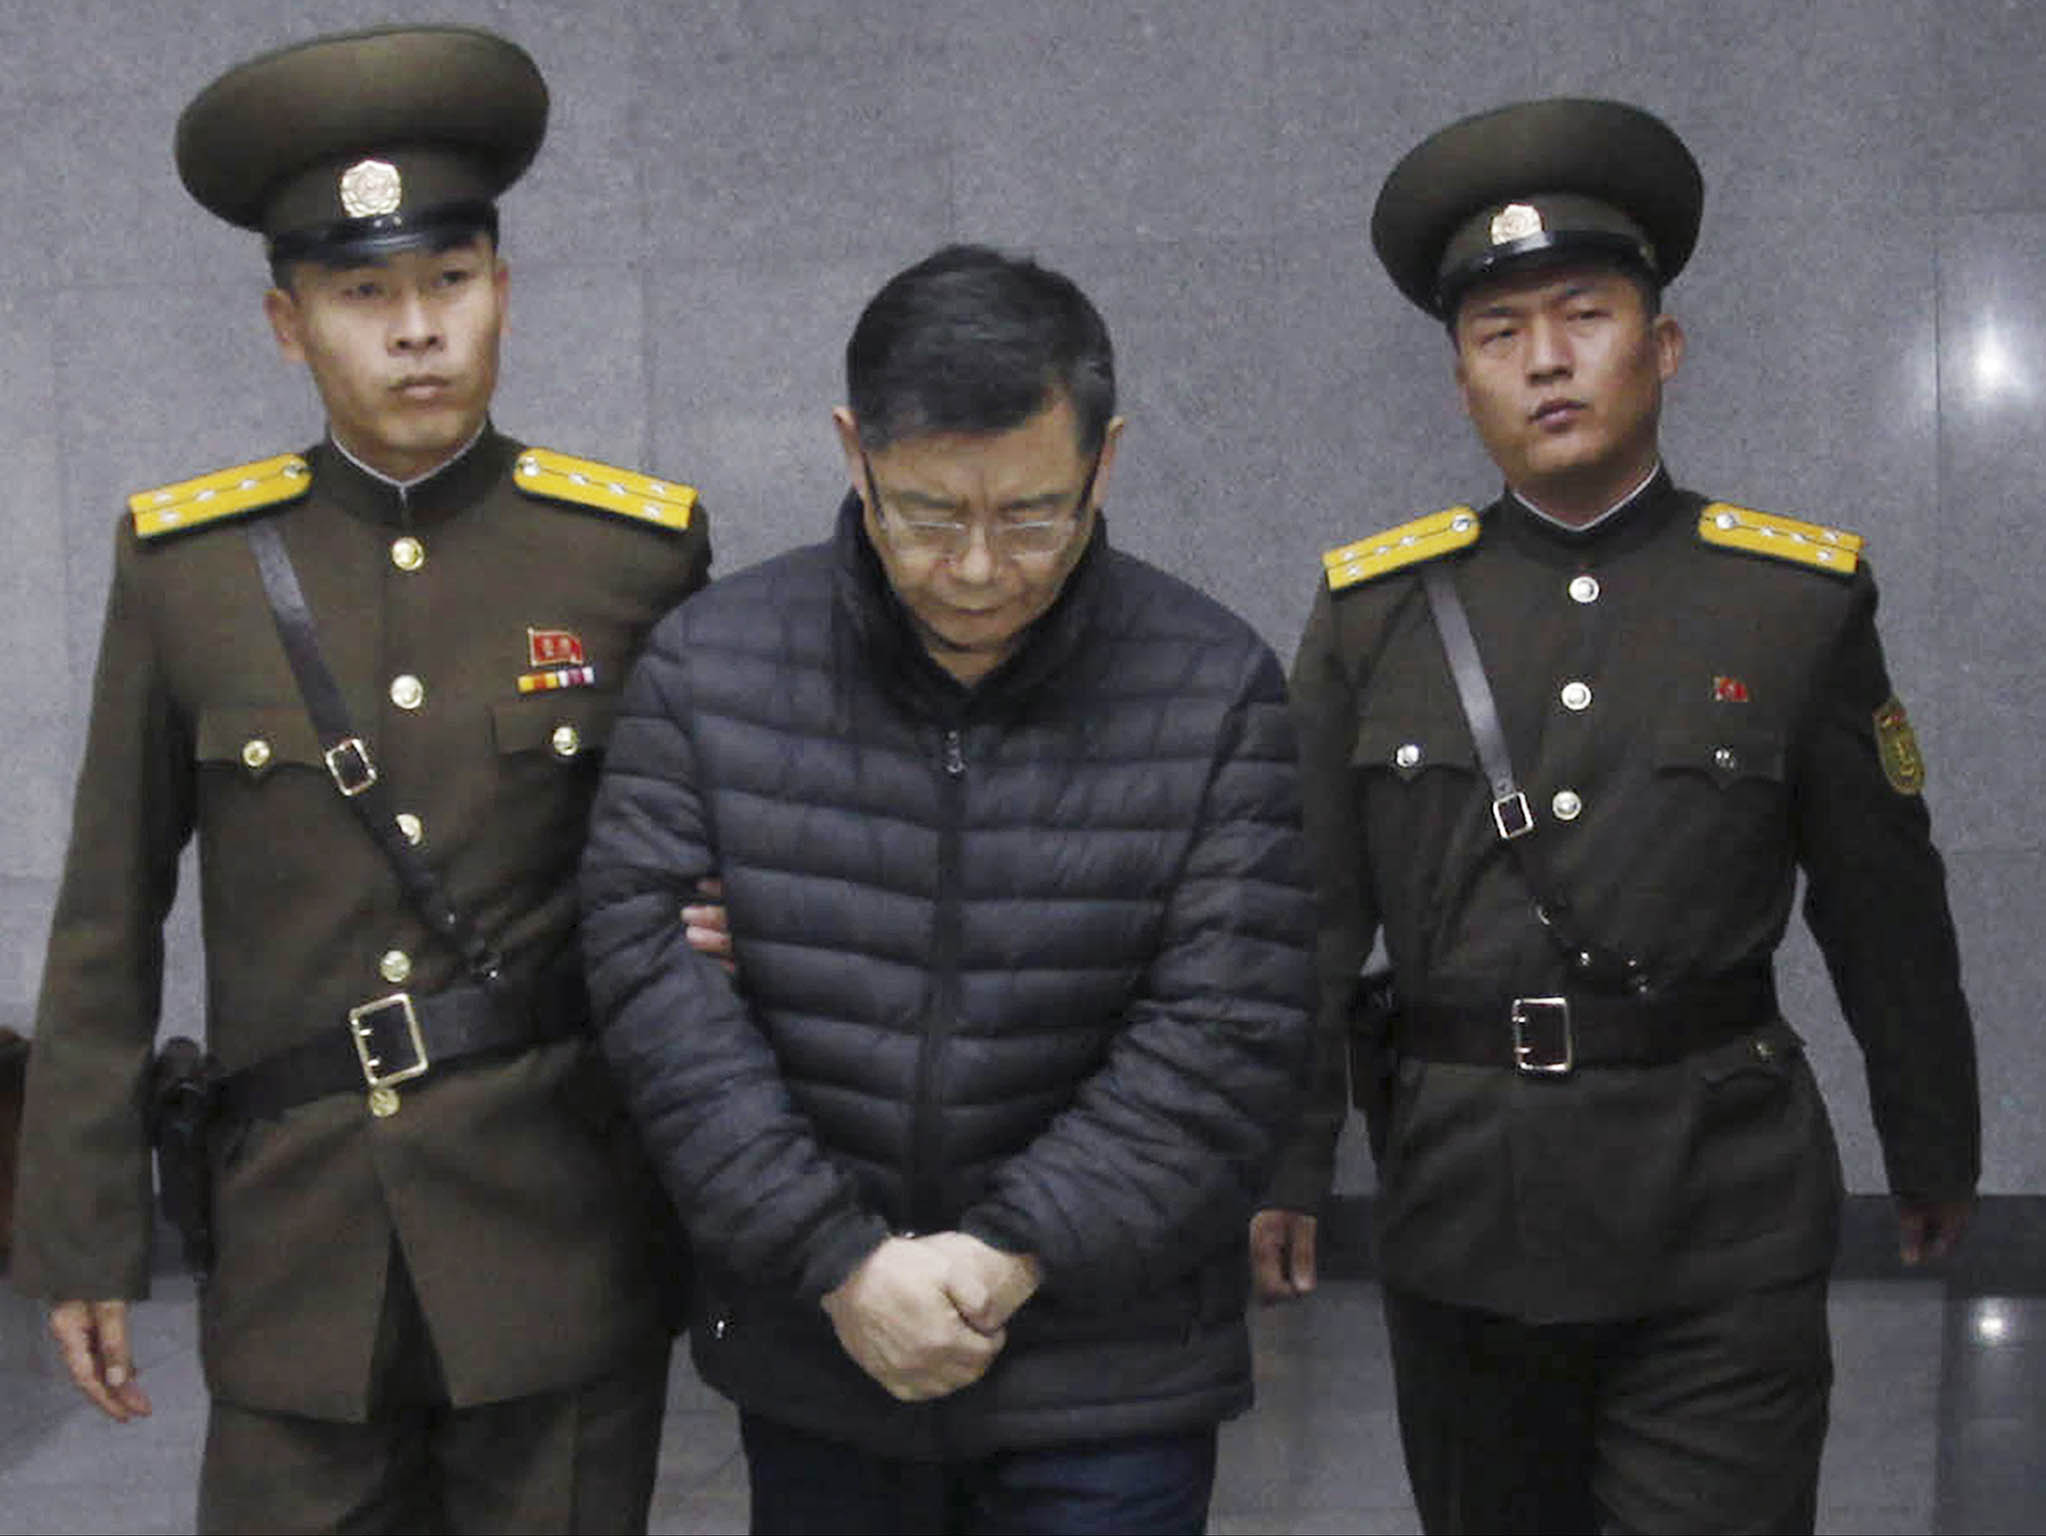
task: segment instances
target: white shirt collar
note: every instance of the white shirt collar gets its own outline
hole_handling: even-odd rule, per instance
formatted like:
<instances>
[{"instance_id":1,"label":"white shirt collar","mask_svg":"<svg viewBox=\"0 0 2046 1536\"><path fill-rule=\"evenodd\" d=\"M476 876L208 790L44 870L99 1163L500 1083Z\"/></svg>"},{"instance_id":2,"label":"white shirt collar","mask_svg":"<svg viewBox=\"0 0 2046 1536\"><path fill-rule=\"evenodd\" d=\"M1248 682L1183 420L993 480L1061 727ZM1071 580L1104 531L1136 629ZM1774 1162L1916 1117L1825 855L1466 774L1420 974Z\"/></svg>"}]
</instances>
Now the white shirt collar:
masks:
<instances>
[{"instance_id":1,"label":"white shirt collar","mask_svg":"<svg viewBox=\"0 0 2046 1536\"><path fill-rule=\"evenodd\" d=\"M1530 513L1555 527L1574 533L1588 532L1618 515L1642 495L1663 470L1659 458L1643 479L1625 495L1597 516L1584 523L1567 522L1548 513L1521 492L1509 487L1509 493Z\"/></svg>"},{"instance_id":2,"label":"white shirt collar","mask_svg":"<svg viewBox=\"0 0 2046 1536\"><path fill-rule=\"evenodd\" d=\"M476 444L487 429L487 422L478 427L474 435L458 450L432 469L406 480L399 480L372 467L348 450L330 431L327 439L339 453L364 474L392 488L403 495L413 488L438 475L465 456Z\"/></svg>"}]
</instances>

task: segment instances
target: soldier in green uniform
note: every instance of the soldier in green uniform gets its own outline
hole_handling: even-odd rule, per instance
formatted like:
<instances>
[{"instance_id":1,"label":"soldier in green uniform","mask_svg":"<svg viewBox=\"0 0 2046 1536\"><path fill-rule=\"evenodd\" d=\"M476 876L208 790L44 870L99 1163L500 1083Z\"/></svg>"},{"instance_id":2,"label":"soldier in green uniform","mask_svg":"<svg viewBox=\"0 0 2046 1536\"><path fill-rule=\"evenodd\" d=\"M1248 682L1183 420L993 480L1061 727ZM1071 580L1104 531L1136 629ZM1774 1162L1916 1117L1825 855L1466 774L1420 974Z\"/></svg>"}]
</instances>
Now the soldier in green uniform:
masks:
<instances>
[{"instance_id":1,"label":"soldier in green uniform","mask_svg":"<svg viewBox=\"0 0 2046 1536\"><path fill-rule=\"evenodd\" d=\"M1811 1531L1831 1372L1824 1303L1842 1193L1835 1141L1798 1036L1777 1009L1770 970L1804 872L1807 916L1860 1046L1908 1262L1945 1253L1967 1224L1980 1163L1976 1062L1939 857L1929 837L1923 765L1885 671L1871 570L1856 535L1679 490L1660 459L1658 413L1685 339L1659 298L1693 251L1703 180L1684 144L1653 115L1607 100L1546 100L1470 117L1425 140L1387 178L1373 214L1374 245L1401 292L1448 325L1463 404L1506 485L1487 508L1454 507L1330 551L1294 668L1310 844L1321 854L1324 1090L1251 1240L1266 1296L1311 1288L1313 1223L1343 1115L1343 1039L1378 1157L1380 1255L1404 1447L1417 1504L1428 1531ZM1395 978L1396 1009L1361 974L1381 932Z\"/></svg>"},{"instance_id":2,"label":"soldier in green uniform","mask_svg":"<svg viewBox=\"0 0 2046 1536\"><path fill-rule=\"evenodd\" d=\"M501 37L458 27L325 37L233 68L187 106L175 146L184 183L211 212L264 235L275 281L263 304L285 358L307 365L329 421L320 444L136 495L121 520L69 857L50 939L27 1114L15 1281L51 1303L51 1326L78 1387L115 1420L149 1412L128 1344L127 1307L150 1283L151 1179L142 1097L158 1021L163 928L184 844L197 835L209 993L206 1036L223 1074L210 1145L214 1260L201 1295L201 1346L211 1402L198 1517L202 1530L643 1529L652 1484L672 1332L651 1189L600 1059L592 1053L574 941L574 871L617 687L650 624L706 579L708 537L690 488L512 442L489 421L507 293L494 204L539 149L549 97L532 59Z\"/></svg>"}]
</instances>

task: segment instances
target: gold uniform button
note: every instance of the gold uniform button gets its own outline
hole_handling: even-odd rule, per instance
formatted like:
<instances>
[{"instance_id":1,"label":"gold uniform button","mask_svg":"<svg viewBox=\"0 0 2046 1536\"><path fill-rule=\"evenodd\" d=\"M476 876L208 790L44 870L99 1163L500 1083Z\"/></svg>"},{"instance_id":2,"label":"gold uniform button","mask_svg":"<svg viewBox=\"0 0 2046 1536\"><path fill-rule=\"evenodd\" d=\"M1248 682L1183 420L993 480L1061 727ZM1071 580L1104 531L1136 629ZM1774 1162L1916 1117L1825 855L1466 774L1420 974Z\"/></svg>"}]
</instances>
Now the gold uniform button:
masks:
<instances>
[{"instance_id":1,"label":"gold uniform button","mask_svg":"<svg viewBox=\"0 0 2046 1536\"><path fill-rule=\"evenodd\" d=\"M1564 685L1560 693L1560 699L1565 708L1573 712L1581 712L1589 708L1593 697L1591 687L1580 680L1574 680Z\"/></svg>"},{"instance_id":2,"label":"gold uniform button","mask_svg":"<svg viewBox=\"0 0 2046 1536\"><path fill-rule=\"evenodd\" d=\"M1583 801L1577 793L1566 789L1556 793L1551 803L1553 814L1561 821L1573 821L1581 815L1583 808Z\"/></svg>"},{"instance_id":3,"label":"gold uniform button","mask_svg":"<svg viewBox=\"0 0 2046 1536\"><path fill-rule=\"evenodd\" d=\"M401 674L392 680L389 689L390 700L398 708L409 711L418 709L423 702L425 694L424 685L418 677L410 674Z\"/></svg>"},{"instance_id":4,"label":"gold uniform button","mask_svg":"<svg viewBox=\"0 0 2046 1536\"><path fill-rule=\"evenodd\" d=\"M401 812L396 815L395 820L400 831L408 843L417 846L423 839L423 823L417 815L407 812Z\"/></svg>"},{"instance_id":5,"label":"gold uniform button","mask_svg":"<svg viewBox=\"0 0 2046 1536\"><path fill-rule=\"evenodd\" d=\"M401 985L410 978L412 971L412 962L408 953L394 948L380 958L378 965L379 972L386 981L394 985Z\"/></svg>"},{"instance_id":6,"label":"gold uniform button","mask_svg":"<svg viewBox=\"0 0 2046 1536\"><path fill-rule=\"evenodd\" d=\"M1394 754L1394 765L1402 769L1413 769L1421 763L1423 755L1422 749L1418 744L1409 742L1399 745Z\"/></svg>"},{"instance_id":7,"label":"gold uniform button","mask_svg":"<svg viewBox=\"0 0 2046 1536\"><path fill-rule=\"evenodd\" d=\"M580 752L582 744L580 734L576 727L570 724L563 724L556 727L551 736L550 741L551 748L556 755L565 759L573 758Z\"/></svg>"},{"instance_id":8,"label":"gold uniform button","mask_svg":"<svg viewBox=\"0 0 2046 1536\"><path fill-rule=\"evenodd\" d=\"M272 761L273 753L271 745L264 738L253 738L244 743L240 754L243 764L252 771L261 771Z\"/></svg>"},{"instance_id":9,"label":"gold uniform button","mask_svg":"<svg viewBox=\"0 0 2046 1536\"><path fill-rule=\"evenodd\" d=\"M424 564L425 552L422 544L416 537L405 535L394 541L390 549L390 557L395 567L404 572L415 572Z\"/></svg>"},{"instance_id":10,"label":"gold uniform button","mask_svg":"<svg viewBox=\"0 0 2046 1536\"><path fill-rule=\"evenodd\" d=\"M371 1091L368 1097L369 1107L373 1115L379 1118L388 1118L399 1112L401 1102L398 1093L389 1087L379 1086Z\"/></svg>"},{"instance_id":11,"label":"gold uniform button","mask_svg":"<svg viewBox=\"0 0 2046 1536\"><path fill-rule=\"evenodd\" d=\"M1597 578L1586 572L1573 578L1568 588L1569 596L1577 603L1587 605L1597 601L1601 593L1601 586Z\"/></svg>"}]
</instances>

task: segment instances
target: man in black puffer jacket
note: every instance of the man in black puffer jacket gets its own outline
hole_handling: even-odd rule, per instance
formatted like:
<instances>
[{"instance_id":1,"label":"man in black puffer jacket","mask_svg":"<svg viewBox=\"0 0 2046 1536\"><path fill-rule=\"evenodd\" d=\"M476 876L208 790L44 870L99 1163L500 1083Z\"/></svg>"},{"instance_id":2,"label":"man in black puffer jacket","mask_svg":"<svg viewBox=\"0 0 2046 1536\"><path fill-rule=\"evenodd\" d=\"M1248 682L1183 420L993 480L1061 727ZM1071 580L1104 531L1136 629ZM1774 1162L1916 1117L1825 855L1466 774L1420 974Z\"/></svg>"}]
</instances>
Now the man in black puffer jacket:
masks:
<instances>
[{"instance_id":1,"label":"man in black puffer jacket","mask_svg":"<svg viewBox=\"0 0 2046 1536\"><path fill-rule=\"evenodd\" d=\"M1297 1107L1309 1048L1313 914L1297 817L1295 757L1277 660L1246 624L1187 585L1108 546L1100 512L1119 434L1108 333L1091 303L1058 273L979 247L949 247L891 279L864 311L846 352L850 405L833 413L853 482L832 538L719 582L657 627L624 694L583 865L586 952L604 1045L697 1250L697 1368L741 1408L757 1530L1192 1530L1205 1525L1219 1423L1251 1403L1245 1229ZM691 950L679 911L705 875L723 878L737 974Z\"/></svg>"}]
</instances>

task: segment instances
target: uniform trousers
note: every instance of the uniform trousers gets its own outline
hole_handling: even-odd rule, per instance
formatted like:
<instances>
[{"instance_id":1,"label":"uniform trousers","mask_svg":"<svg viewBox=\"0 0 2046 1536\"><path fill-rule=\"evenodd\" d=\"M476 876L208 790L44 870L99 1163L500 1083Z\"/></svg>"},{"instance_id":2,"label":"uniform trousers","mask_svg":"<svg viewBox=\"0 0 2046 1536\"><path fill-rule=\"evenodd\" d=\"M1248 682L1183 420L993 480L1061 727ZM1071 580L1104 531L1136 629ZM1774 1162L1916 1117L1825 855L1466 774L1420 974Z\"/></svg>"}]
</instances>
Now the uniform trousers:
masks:
<instances>
[{"instance_id":1,"label":"uniform trousers","mask_svg":"<svg viewBox=\"0 0 2046 1536\"><path fill-rule=\"evenodd\" d=\"M1404 1452L1422 1527L1430 1533L1810 1533L1814 1529L1819 1462L1828 1421L1832 1363L1826 1312L1827 1276L1737 1295L1703 1308L1620 1320L1537 1325L1388 1288L1384 1295Z\"/></svg>"},{"instance_id":2,"label":"uniform trousers","mask_svg":"<svg viewBox=\"0 0 2046 1536\"><path fill-rule=\"evenodd\" d=\"M740 1417L751 1490L751 1531L760 1536L1103 1536L1198 1536L1205 1528L1216 1466L1218 1436L1213 1425L1194 1431L992 1453L983 1457L944 1462L887 1458L747 1412Z\"/></svg>"},{"instance_id":3,"label":"uniform trousers","mask_svg":"<svg viewBox=\"0 0 2046 1536\"><path fill-rule=\"evenodd\" d=\"M665 1338L651 1343L645 1358L586 1383L558 1391L459 1408L450 1405L440 1367L405 1265L394 1244L374 1360L375 1386L367 1422L341 1422L250 1409L215 1398L211 1404L200 1479L198 1530L210 1533L359 1532L363 1533L506 1532L641 1533L646 1529L666 1398L670 1348Z\"/></svg>"}]
</instances>

